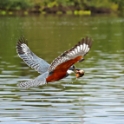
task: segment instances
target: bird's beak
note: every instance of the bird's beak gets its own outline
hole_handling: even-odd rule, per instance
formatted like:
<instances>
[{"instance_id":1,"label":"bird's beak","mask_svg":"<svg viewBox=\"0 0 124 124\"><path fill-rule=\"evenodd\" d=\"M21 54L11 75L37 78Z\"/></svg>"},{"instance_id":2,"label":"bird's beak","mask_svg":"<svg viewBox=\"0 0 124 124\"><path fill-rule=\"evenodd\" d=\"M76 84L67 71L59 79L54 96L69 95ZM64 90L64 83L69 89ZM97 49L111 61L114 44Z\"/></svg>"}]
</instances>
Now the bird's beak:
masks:
<instances>
[{"instance_id":1,"label":"bird's beak","mask_svg":"<svg viewBox=\"0 0 124 124\"><path fill-rule=\"evenodd\" d=\"M84 71L82 70L76 69L75 72L76 77L79 78L83 76L84 75Z\"/></svg>"}]
</instances>

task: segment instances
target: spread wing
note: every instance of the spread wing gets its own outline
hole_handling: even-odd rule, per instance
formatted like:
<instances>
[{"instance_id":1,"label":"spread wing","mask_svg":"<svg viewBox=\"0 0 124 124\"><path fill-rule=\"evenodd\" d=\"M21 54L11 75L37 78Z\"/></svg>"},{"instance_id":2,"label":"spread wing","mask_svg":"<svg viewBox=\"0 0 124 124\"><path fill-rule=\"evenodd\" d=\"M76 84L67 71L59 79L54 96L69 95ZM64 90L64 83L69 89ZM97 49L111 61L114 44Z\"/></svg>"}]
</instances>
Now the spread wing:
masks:
<instances>
[{"instance_id":1,"label":"spread wing","mask_svg":"<svg viewBox=\"0 0 124 124\"><path fill-rule=\"evenodd\" d=\"M51 64L49 64L45 61L34 54L27 45L26 42L27 41L23 38L20 38L17 44L16 49L18 54L21 59L23 59L24 62L29 66L37 71L42 74L43 73L47 71L50 65Z\"/></svg>"},{"instance_id":2,"label":"spread wing","mask_svg":"<svg viewBox=\"0 0 124 124\"><path fill-rule=\"evenodd\" d=\"M76 45L72 48L70 50L66 51L55 59L51 64L49 70L50 73L54 72L52 71L56 72L60 70L65 71L66 74L66 72L70 67L71 66L77 62L82 60L84 56L88 53L90 49L92 44L92 40L90 38L86 37L87 38L84 38Z\"/></svg>"},{"instance_id":3,"label":"spread wing","mask_svg":"<svg viewBox=\"0 0 124 124\"><path fill-rule=\"evenodd\" d=\"M16 85L21 88L26 88L27 90L27 88L40 86L46 84L46 77L48 76L49 72L47 72L43 73L42 75L40 75L36 78L32 80L27 81L19 83L19 84Z\"/></svg>"}]
</instances>

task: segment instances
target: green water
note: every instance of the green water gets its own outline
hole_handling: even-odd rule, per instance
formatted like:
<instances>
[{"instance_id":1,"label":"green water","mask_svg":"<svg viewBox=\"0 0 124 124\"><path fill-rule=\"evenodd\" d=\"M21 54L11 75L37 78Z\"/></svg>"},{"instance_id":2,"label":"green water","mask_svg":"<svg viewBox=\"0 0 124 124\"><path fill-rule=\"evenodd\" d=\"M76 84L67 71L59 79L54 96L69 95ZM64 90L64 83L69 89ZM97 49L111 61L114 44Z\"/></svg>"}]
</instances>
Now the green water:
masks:
<instances>
[{"instance_id":1,"label":"green water","mask_svg":"<svg viewBox=\"0 0 124 124\"><path fill-rule=\"evenodd\" d=\"M71 16L33 16L31 17L0 17L0 120L1 124L62 124L124 124L124 53L124 18L120 17L112 16L75 17ZM36 77L39 74L33 70L26 65L17 55L15 48L17 40L20 36L24 36L28 40L28 44L32 51L50 63L59 55L64 51L67 50L73 46L83 37L90 36L93 40L93 45L91 50L85 58L84 62L76 64L77 68L82 68L85 72L85 76L77 80L75 78L73 75L57 82L46 85L41 87L33 88L25 90L23 89L19 89L16 84L24 80L28 80Z\"/></svg>"}]
</instances>

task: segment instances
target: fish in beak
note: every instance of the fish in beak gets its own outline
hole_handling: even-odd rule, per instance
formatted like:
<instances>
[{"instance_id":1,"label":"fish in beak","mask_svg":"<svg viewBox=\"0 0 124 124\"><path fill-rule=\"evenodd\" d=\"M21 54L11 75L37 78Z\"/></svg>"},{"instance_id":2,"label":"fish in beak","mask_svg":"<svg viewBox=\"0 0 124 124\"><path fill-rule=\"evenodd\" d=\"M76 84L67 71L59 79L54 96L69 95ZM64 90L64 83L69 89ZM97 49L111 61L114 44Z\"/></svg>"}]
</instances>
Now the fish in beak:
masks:
<instances>
[{"instance_id":1,"label":"fish in beak","mask_svg":"<svg viewBox=\"0 0 124 124\"><path fill-rule=\"evenodd\" d=\"M75 69L75 74L77 78L79 78L83 76L84 75L84 71L80 69Z\"/></svg>"}]
</instances>

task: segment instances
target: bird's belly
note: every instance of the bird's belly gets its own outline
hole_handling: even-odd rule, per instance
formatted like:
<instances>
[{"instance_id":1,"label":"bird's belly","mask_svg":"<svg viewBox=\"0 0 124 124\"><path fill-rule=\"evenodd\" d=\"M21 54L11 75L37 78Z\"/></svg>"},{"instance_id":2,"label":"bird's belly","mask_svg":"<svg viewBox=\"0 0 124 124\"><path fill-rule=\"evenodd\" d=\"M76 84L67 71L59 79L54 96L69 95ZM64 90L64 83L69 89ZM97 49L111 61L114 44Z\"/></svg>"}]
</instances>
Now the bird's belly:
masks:
<instances>
[{"instance_id":1,"label":"bird's belly","mask_svg":"<svg viewBox=\"0 0 124 124\"><path fill-rule=\"evenodd\" d=\"M66 74L62 72L57 72L59 73L54 73L50 75L46 78L46 82L50 82L57 81L67 76L66 75Z\"/></svg>"}]
</instances>

